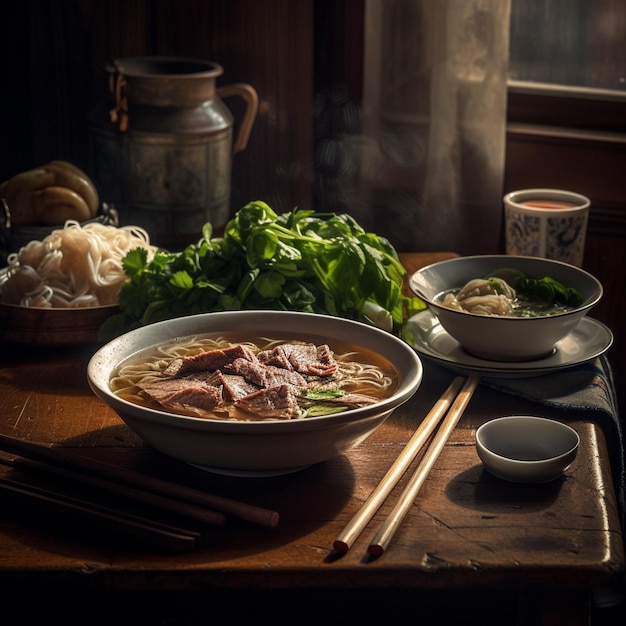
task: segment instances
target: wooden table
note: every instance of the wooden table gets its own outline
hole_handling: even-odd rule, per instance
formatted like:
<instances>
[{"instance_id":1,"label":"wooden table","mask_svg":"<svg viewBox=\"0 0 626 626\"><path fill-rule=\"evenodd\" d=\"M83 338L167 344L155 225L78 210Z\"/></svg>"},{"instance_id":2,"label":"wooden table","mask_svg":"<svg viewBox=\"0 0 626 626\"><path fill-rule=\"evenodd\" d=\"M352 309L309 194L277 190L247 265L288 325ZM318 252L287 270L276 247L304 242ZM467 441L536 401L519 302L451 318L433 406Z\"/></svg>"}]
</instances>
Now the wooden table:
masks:
<instances>
[{"instance_id":1,"label":"wooden table","mask_svg":"<svg viewBox=\"0 0 626 626\"><path fill-rule=\"evenodd\" d=\"M50 606L89 598L97 608L89 623L109 623L120 611L119 599L124 598L124 616L136 615L144 623L192 624L226 602L232 619L257 619L265 614L278 621L389 623L410 611L415 618L435 610L438 623L524 624L588 624L590 591L613 584L624 572L623 542L604 434L585 414L567 414L480 386L418 495L417 500L385 554L376 560L366 557L366 547L402 487L404 479L347 555L333 553L332 543L393 462L423 416L451 381L454 373L426 361L423 383L415 396L368 439L346 455L288 476L243 480L215 475L183 465L145 446L112 411L90 392L86 379L86 363L96 347L90 345L64 349L0 345L0 433L33 442L75 449L80 453L278 511L281 520L275 528L262 528L241 522L204 530L202 548L182 555L162 553L66 520L16 507L0 499L0 585L3 607L15 602L24 617L49 617ZM515 485L493 478L484 471L474 448L475 428L491 417L517 412L567 419L582 437L579 455L563 480L543 485ZM409 270L443 256L403 255ZM23 592L31 594L33 602L18 600ZM0 464L0 473L12 471Z\"/></svg>"}]
</instances>

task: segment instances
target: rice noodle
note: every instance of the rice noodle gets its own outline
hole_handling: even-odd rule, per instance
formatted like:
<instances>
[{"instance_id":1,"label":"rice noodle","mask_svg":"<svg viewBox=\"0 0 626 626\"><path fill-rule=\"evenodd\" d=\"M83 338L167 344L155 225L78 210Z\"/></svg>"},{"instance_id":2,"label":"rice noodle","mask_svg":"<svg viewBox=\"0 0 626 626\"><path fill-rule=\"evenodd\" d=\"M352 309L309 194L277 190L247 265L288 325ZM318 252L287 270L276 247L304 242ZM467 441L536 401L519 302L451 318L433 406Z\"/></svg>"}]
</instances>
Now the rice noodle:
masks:
<instances>
[{"instance_id":1,"label":"rice noodle","mask_svg":"<svg viewBox=\"0 0 626 626\"><path fill-rule=\"evenodd\" d=\"M33 240L8 257L8 278L0 287L0 298L2 302L31 307L58 308L93 307L117 304L120 287L127 277L122 266L122 260L130 250L140 247L147 249L150 260L157 248L150 244L149 235L143 228L136 226L125 226L119 227L93 222L82 225L78 222L69 220L61 228L53 231L41 241Z\"/></svg>"}]
</instances>

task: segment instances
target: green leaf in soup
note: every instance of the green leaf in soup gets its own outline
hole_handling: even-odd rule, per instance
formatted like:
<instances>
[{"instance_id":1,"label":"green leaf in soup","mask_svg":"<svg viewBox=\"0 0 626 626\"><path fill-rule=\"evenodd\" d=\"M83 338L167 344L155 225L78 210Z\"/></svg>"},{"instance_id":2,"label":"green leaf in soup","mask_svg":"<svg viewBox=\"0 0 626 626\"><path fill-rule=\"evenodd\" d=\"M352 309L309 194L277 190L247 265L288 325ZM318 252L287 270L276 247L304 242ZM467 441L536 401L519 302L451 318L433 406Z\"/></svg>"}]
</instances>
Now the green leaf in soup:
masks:
<instances>
[{"instance_id":1,"label":"green leaf in soup","mask_svg":"<svg viewBox=\"0 0 626 626\"><path fill-rule=\"evenodd\" d=\"M308 408L306 413L307 417L314 417L334 414L346 411L349 408L345 405L342 405L338 403L330 402L319 402L314 404Z\"/></svg>"},{"instance_id":2,"label":"green leaf in soup","mask_svg":"<svg viewBox=\"0 0 626 626\"><path fill-rule=\"evenodd\" d=\"M527 298L532 300L543 301L550 304L558 304L569 307L579 306L583 301L582 295L576 289L562 285L561 283L550 277L544 277L540 279L535 279L526 277L522 277L517 281L516 288L517 292Z\"/></svg>"},{"instance_id":3,"label":"green leaf in soup","mask_svg":"<svg viewBox=\"0 0 626 626\"><path fill-rule=\"evenodd\" d=\"M304 396L306 399L317 400L324 400L341 397L346 394L343 390L337 389L309 389L305 391Z\"/></svg>"}]
</instances>

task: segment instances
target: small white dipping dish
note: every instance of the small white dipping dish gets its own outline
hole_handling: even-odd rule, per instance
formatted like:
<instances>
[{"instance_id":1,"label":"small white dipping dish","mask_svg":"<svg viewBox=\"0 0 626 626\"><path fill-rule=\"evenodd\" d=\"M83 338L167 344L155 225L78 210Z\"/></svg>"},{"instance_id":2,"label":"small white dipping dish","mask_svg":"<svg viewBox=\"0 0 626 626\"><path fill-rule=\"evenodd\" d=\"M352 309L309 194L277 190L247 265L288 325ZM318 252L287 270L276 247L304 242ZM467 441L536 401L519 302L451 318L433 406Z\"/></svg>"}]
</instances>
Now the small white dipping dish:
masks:
<instances>
[{"instance_id":1,"label":"small white dipping dish","mask_svg":"<svg viewBox=\"0 0 626 626\"><path fill-rule=\"evenodd\" d=\"M559 478L571 464L577 455L580 439L578 433L571 427L558 421L532 416L514 415L494 419L487 422L479 427L476 432L476 446L478 455L488 471L495 476L508 481L522 483L545 483Z\"/></svg>"}]
</instances>

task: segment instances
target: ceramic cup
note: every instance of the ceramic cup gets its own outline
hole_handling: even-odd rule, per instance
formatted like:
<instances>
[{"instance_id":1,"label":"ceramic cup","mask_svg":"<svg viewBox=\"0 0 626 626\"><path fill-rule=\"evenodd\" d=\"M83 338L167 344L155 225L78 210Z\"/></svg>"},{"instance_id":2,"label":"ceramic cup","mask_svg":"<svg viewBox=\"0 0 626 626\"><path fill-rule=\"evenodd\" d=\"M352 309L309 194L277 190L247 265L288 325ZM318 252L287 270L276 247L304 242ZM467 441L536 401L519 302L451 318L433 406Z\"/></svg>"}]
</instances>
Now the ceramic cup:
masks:
<instances>
[{"instance_id":1,"label":"ceramic cup","mask_svg":"<svg viewBox=\"0 0 626 626\"><path fill-rule=\"evenodd\" d=\"M586 196L566 190L537 188L514 191L504 195L505 227L505 239L506 253L510 255L539 257L561 261L580 267L583 261L590 201Z\"/></svg>"}]
</instances>

